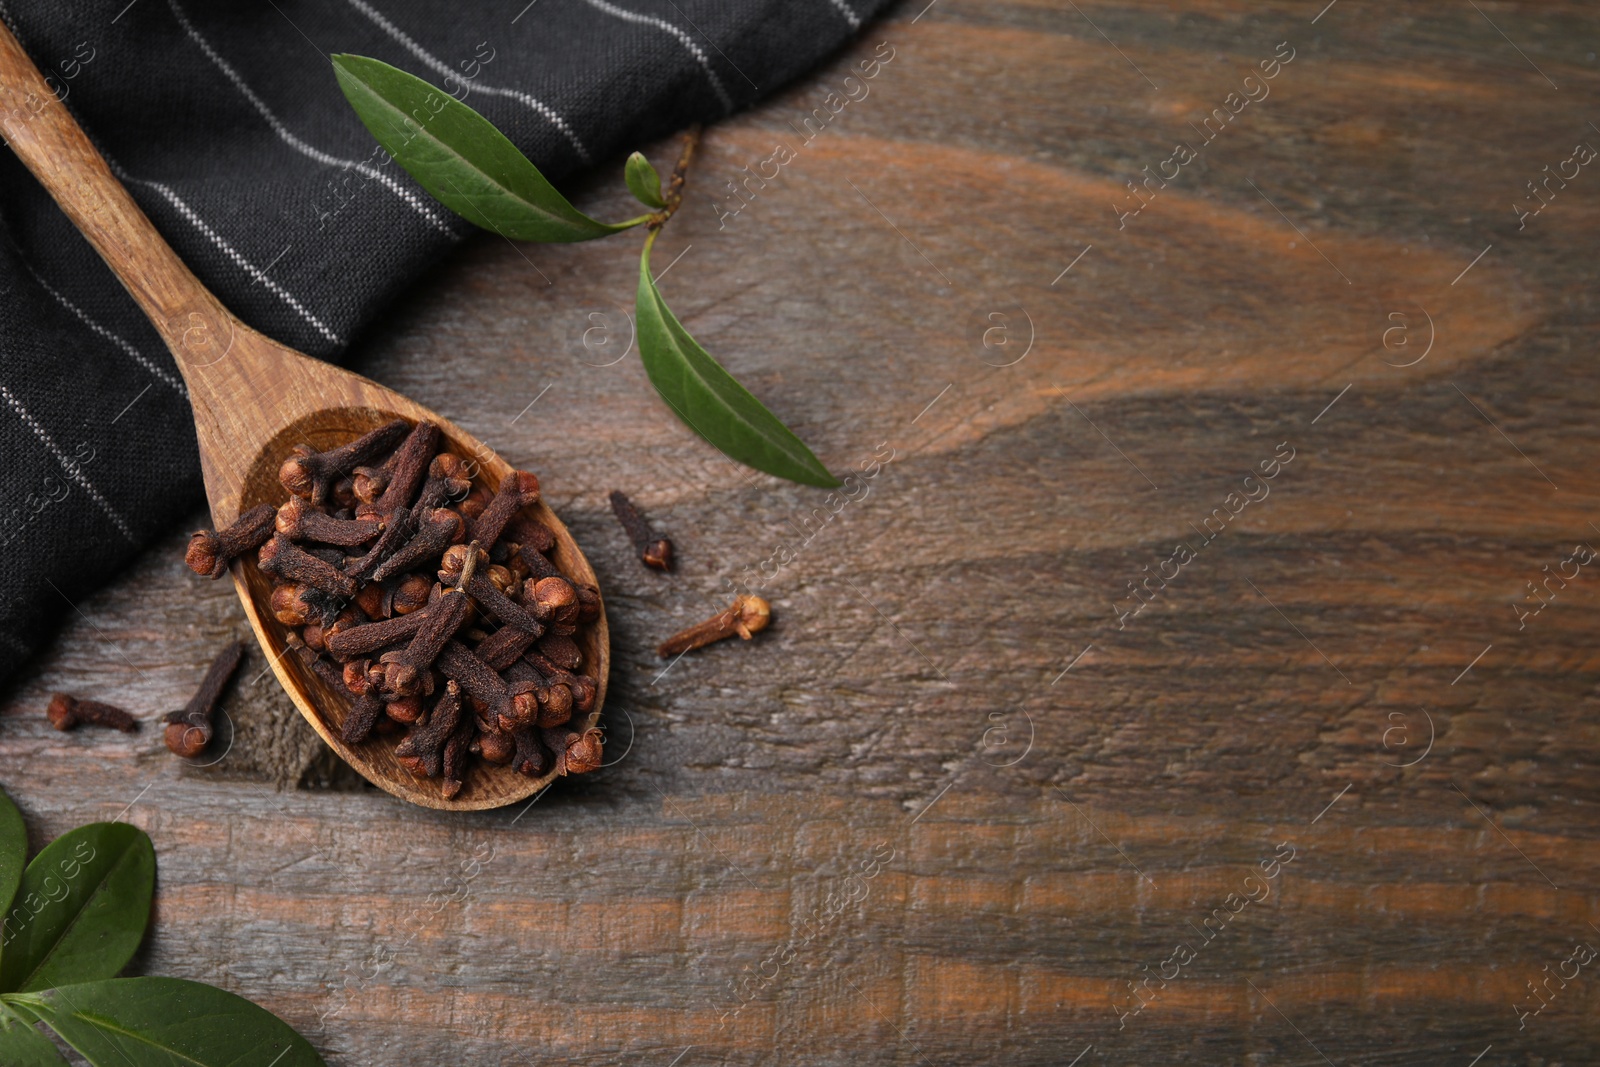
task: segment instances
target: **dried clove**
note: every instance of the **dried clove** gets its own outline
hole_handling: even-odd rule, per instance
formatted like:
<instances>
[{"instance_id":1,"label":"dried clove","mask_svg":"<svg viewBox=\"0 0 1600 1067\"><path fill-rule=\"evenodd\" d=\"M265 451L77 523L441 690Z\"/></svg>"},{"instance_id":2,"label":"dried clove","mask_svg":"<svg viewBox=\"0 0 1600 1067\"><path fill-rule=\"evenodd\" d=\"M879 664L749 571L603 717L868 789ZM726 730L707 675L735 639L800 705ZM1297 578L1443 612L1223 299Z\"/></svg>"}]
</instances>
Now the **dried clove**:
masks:
<instances>
[{"instance_id":1,"label":"dried clove","mask_svg":"<svg viewBox=\"0 0 1600 1067\"><path fill-rule=\"evenodd\" d=\"M517 554L529 572L529 577L534 580L550 577L562 577L561 573L545 555L530 545L522 545Z\"/></svg>"},{"instance_id":2,"label":"dried clove","mask_svg":"<svg viewBox=\"0 0 1600 1067\"><path fill-rule=\"evenodd\" d=\"M598 588L587 584L573 584L578 602L577 623L591 623L597 621L602 612L602 604Z\"/></svg>"},{"instance_id":3,"label":"dried clove","mask_svg":"<svg viewBox=\"0 0 1600 1067\"><path fill-rule=\"evenodd\" d=\"M104 726L124 732L135 732L138 728L138 723L130 713L120 707L99 701L79 699L64 693L54 693L47 709L47 716L52 726L59 731L69 731L81 724Z\"/></svg>"},{"instance_id":4,"label":"dried clove","mask_svg":"<svg viewBox=\"0 0 1600 1067\"><path fill-rule=\"evenodd\" d=\"M486 762L499 765L508 764L514 756L515 742L511 735L497 728L490 730L483 729L480 723L475 746L478 753Z\"/></svg>"},{"instance_id":5,"label":"dried clove","mask_svg":"<svg viewBox=\"0 0 1600 1067\"><path fill-rule=\"evenodd\" d=\"M480 659L496 671L505 671L514 664L542 633L542 628L538 630L526 630L507 625L485 637L475 650Z\"/></svg>"},{"instance_id":6,"label":"dried clove","mask_svg":"<svg viewBox=\"0 0 1600 1067\"><path fill-rule=\"evenodd\" d=\"M532 610L534 617L549 624L553 633L569 635L574 632L580 609L577 589L563 577L555 576L541 579L529 578L524 584L523 600Z\"/></svg>"},{"instance_id":7,"label":"dried clove","mask_svg":"<svg viewBox=\"0 0 1600 1067\"><path fill-rule=\"evenodd\" d=\"M476 701L483 705L493 721L509 711L510 699L507 684L497 673L465 646L455 641L448 641L438 656L438 668L447 677L458 682L463 690Z\"/></svg>"},{"instance_id":8,"label":"dried clove","mask_svg":"<svg viewBox=\"0 0 1600 1067\"><path fill-rule=\"evenodd\" d=\"M455 681L450 681L436 703L426 724L411 731L395 750L397 761L418 777L434 778L442 775L445 747L458 727L462 712L460 688Z\"/></svg>"},{"instance_id":9,"label":"dried clove","mask_svg":"<svg viewBox=\"0 0 1600 1067\"><path fill-rule=\"evenodd\" d=\"M472 749L477 733L477 728L471 716L462 716L461 721L445 746L442 764L442 777L441 794L447 799L453 799L464 786L466 757Z\"/></svg>"},{"instance_id":10,"label":"dried clove","mask_svg":"<svg viewBox=\"0 0 1600 1067\"><path fill-rule=\"evenodd\" d=\"M578 670L582 663L582 654L572 637L562 634L549 634L538 642L538 650L550 661L563 670L572 671Z\"/></svg>"},{"instance_id":11,"label":"dried clove","mask_svg":"<svg viewBox=\"0 0 1600 1067\"><path fill-rule=\"evenodd\" d=\"M509 584L509 573L505 568L491 565L485 574L476 574L476 569L483 561L484 555L474 542L472 546L457 544L444 551L438 576L441 583L453 584L466 590L483 609L503 624L539 636L545 629L538 619L509 597L503 587ZM468 572L469 562L473 570Z\"/></svg>"},{"instance_id":12,"label":"dried clove","mask_svg":"<svg viewBox=\"0 0 1600 1067\"><path fill-rule=\"evenodd\" d=\"M258 565L263 571L288 581L301 583L342 599L351 599L357 591L355 580L331 564L313 555L282 536L274 536L258 550Z\"/></svg>"},{"instance_id":13,"label":"dried clove","mask_svg":"<svg viewBox=\"0 0 1600 1067\"><path fill-rule=\"evenodd\" d=\"M345 688L342 673L334 664L302 643L297 645L293 634L290 634L287 643L294 648L299 658L335 693L343 692Z\"/></svg>"},{"instance_id":14,"label":"dried clove","mask_svg":"<svg viewBox=\"0 0 1600 1067\"><path fill-rule=\"evenodd\" d=\"M236 641L226 646L214 660L193 697L182 710L169 713L165 718L164 740L169 750L180 757L191 758L199 755L212 740L214 714L224 689L241 662L245 645Z\"/></svg>"},{"instance_id":15,"label":"dried clove","mask_svg":"<svg viewBox=\"0 0 1600 1067\"><path fill-rule=\"evenodd\" d=\"M428 476L412 509L414 514L419 516L427 510L443 506L452 501L461 500L469 491L472 485L466 474L465 463L458 457L449 453L441 453L431 461Z\"/></svg>"},{"instance_id":16,"label":"dried clove","mask_svg":"<svg viewBox=\"0 0 1600 1067\"><path fill-rule=\"evenodd\" d=\"M374 688L370 687L359 693L347 713L341 729L341 739L347 744L357 744L367 739L382 715L384 705Z\"/></svg>"},{"instance_id":17,"label":"dried clove","mask_svg":"<svg viewBox=\"0 0 1600 1067\"><path fill-rule=\"evenodd\" d=\"M384 490L375 502L364 506L357 515L378 518L387 523L383 532L366 555L350 561L345 565L345 572L355 578L366 579L411 536L414 528L412 503L431 463L433 452L440 436L436 424L423 422L417 425L393 456Z\"/></svg>"},{"instance_id":18,"label":"dried clove","mask_svg":"<svg viewBox=\"0 0 1600 1067\"><path fill-rule=\"evenodd\" d=\"M309 541L348 547L367 543L382 532L382 524L376 521L336 519L298 497L292 497L276 512L275 529L278 534L292 541Z\"/></svg>"},{"instance_id":19,"label":"dried clove","mask_svg":"<svg viewBox=\"0 0 1600 1067\"><path fill-rule=\"evenodd\" d=\"M200 530L192 535L184 559L189 568L203 577L218 578L225 572L233 559L262 545L272 536L276 511L271 504L262 504L244 513L231 525L220 531Z\"/></svg>"},{"instance_id":20,"label":"dried clove","mask_svg":"<svg viewBox=\"0 0 1600 1067\"><path fill-rule=\"evenodd\" d=\"M600 767L603 759L603 734L597 729L592 728L579 732L560 727L550 729L540 729L544 742L555 754L555 774L563 775L588 773Z\"/></svg>"},{"instance_id":21,"label":"dried clove","mask_svg":"<svg viewBox=\"0 0 1600 1067\"><path fill-rule=\"evenodd\" d=\"M515 512L538 501L540 492L539 481L536 475L523 471L513 471L503 479L494 498L478 517L472 521L471 539L485 545L491 545L498 541L503 530Z\"/></svg>"},{"instance_id":22,"label":"dried clove","mask_svg":"<svg viewBox=\"0 0 1600 1067\"><path fill-rule=\"evenodd\" d=\"M320 591L299 583L290 582L276 585L269 598L269 607L278 621L290 626L302 626L314 620L321 620L336 612L337 602Z\"/></svg>"},{"instance_id":23,"label":"dried clove","mask_svg":"<svg viewBox=\"0 0 1600 1067\"><path fill-rule=\"evenodd\" d=\"M376 503L380 511L390 511L409 507L425 477L435 455L441 432L436 424L424 421L417 424L410 432L395 453L386 486Z\"/></svg>"},{"instance_id":24,"label":"dried clove","mask_svg":"<svg viewBox=\"0 0 1600 1067\"><path fill-rule=\"evenodd\" d=\"M425 611L411 613L376 622L350 628L335 635L328 640L328 651L336 660L347 661L355 657L371 653L399 641L411 639L428 619Z\"/></svg>"},{"instance_id":25,"label":"dried clove","mask_svg":"<svg viewBox=\"0 0 1600 1067\"><path fill-rule=\"evenodd\" d=\"M614 514L633 543L641 561L645 566L662 571L671 571L673 559L673 547L671 541L653 530L627 496L619 490L611 493L609 498Z\"/></svg>"},{"instance_id":26,"label":"dried clove","mask_svg":"<svg viewBox=\"0 0 1600 1067\"><path fill-rule=\"evenodd\" d=\"M406 725L418 724L424 717L423 693L417 692L387 700L384 704L385 715L394 722ZM380 699L384 698L381 691Z\"/></svg>"},{"instance_id":27,"label":"dried clove","mask_svg":"<svg viewBox=\"0 0 1600 1067\"><path fill-rule=\"evenodd\" d=\"M405 615L424 608L428 603L435 584L432 579L420 574L412 574L404 577L394 587L390 602L390 610L393 615Z\"/></svg>"},{"instance_id":28,"label":"dried clove","mask_svg":"<svg viewBox=\"0 0 1600 1067\"><path fill-rule=\"evenodd\" d=\"M466 590L483 609L505 626L514 628L538 637L544 633L545 627L531 614L507 596L486 576L475 576L467 583Z\"/></svg>"},{"instance_id":29,"label":"dried clove","mask_svg":"<svg viewBox=\"0 0 1600 1067\"><path fill-rule=\"evenodd\" d=\"M381 581L419 565L431 558L439 556L445 549L460 540L465 530L463 520L456 512L447 508L435 508L426 512L424 521L413 537L373 570L370 576L372 580Z\"/></svg>"},{"instance_id":30,"label":"dried clove","mask_svg":"<svg viewBox=\"0 0 1600 1067\"><path fill-rule=\"evenodd\" d=\"M663 659L696 649L736 634L746 641L754 634L766 628L770 621L770 604L761 597L740 595L729 608L711 619L673 635L658 646L658 655Z\"/></svg>"},{"instance_id":31,"label":"dried clove","mask_svg":"<svg viewBox=\"0 0 1600 1067\"><path fill-rule=\"evenodd\" d=\"M458 507L461 514L469 520L473 520L479 517L494 497L494 494L482 486L475 486Z\"/></svg>"},{"instance_id":32,"label":"dried clove","mask_svg":"<svg viewBox=\"0 0 1600 1067\"><path fill-rule=\"evenodd\" d=\"M513 731L538 724L538 692L546 687L542 681L526 680L513 682L508 686L509 702L507 710L499 717L498 724L502 730Z\"/></svg>"},{"instance_id":33,"label":"dried clove","mask_svg":"<svg viewBox=\"0 0 1600 1067\"><path fill-rule=\"evenodd\" d=\"M352 510L359 502L354 493L353 477L342 477L334 483L331 490L332 501L340 513ZM337 518L347 519L352 517L348 514L335 514Z\"/></svg>"},{"instance_id":34,"label":"dried clove","mask_svg":"<svg viewBox=\"0 0 1600 1067\"><path fill-rule=\"evenodd\" d=\"M534 550L543 553L549 553L556 544L553 531L543 523L519 511L507 524L502 534L503 538L520 546L531 545Z\"/></svg>"},{"instance_id":35,"label":"dried clove","mask_svg":"<svg viewBox=\"0 0 1600 1067\"><path fill-rule=\"evenodd\" d=\"M542 741L536 727L527 727L510 733L514 746L514 752L511 762L511 767L519 773L529 777L539 777L550 770L554 760Z\"/></svg>"},{"instance_id":36,"label":"dried clove","mask_svg":"<svg viewBox=\"0 0 1600 1067\"><path fill-rule=\"evenodd\" d=\"M310 499L313 504L322 504L337 480L350 473L358 466L393 448L407 432L408 423L402 419L397 419L344 445L319 454L305 445L294 446L293 454L280 466L279 481L293 496Z\"/></svg>"},{"instance_id":37,"label":"dried clove","mask_svg":"<svg viewBox=\"0 0 1600 1067\"><path fill-rule=\"evenodd\" d=\"M465 623L471 604L466 596L456 591L445 595L421 614L422 622L411 642L403 652L384 657L384 678L381 688L386 698L402 697L416 693L421 686L423 673L431 668L448 642Z\"/></svg>"}]
</instances>

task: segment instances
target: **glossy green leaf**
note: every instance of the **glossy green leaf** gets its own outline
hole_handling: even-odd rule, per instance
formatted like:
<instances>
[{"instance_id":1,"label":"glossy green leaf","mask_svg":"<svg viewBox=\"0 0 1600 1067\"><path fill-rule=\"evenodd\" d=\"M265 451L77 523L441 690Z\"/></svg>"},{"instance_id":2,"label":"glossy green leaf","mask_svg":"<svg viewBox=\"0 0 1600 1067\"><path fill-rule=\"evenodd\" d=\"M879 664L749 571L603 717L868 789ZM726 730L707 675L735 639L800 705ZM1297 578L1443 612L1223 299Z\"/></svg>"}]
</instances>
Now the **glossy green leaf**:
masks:
<instances>
[{"instance_id":1,"label":"glossy green leaf","mask_svg":"<svg viewBox=\"0 0 1600 1067\"><path fill-rule=\"evenodd\" d=\"M91 823L64 834L41 851L25 869L20 888L4 923L6 943L0 958L0 991L32 992L54 986L114 977L126 965L141 941L149 916L155 873L155 855L148 835L127 823Z\"/></svg>"},{"instance_id":2,"label":"glossy green leaf","mask_svg":"<svg viewBox=\"0 0 1600 1067\"><path fill-rule=\"evenodd\" d=\"M0 790L0 907L7 911L20 883L26 860L27 839L25 826L20 812L6 794Z\"/></svg>"},{"instance_id":3,"label":"glossy green leaf","mask_svg":"<svg viewBox=\"0 0 1600 1067\"><path fill-rule=\"evenodd\" d=\"M66 1067L67 1062L50 1040L36 1029L32 1015L24 1009L15 1009L4 1003L0 1003L0 1063L10 1067Z\"/></svg>"},{"instance_id":4,"label":"glossy green leaf","mask_svg":"<svg viewBox=\"0 0 1600 1067\"><path fill-rule=\"evenodd\" d=\"M12 999L35 1014L96 1067L326 1067L310 1043L273 1014L243 998L208 985L180 979L140 977L71 985Z\"/></svg>"},{"instance_id":5,"label":"glossy green leaf","mask_svg":"<svg viewBox=\"0 0 1600 1067\"><path fill-rule=\"evenodd\" d=\"M659 174L652 164L640 152L634 152L627 160L625 166L625 178L628 188L636 198L647 206L658 209L665 208L666 204L662 191Z\"/></svg>"},{"instance_id":6,"label":"glossy green leaf","mask_svg":"<svg viewBox=\"0 0 1600 1067\"><path fill-rule=\"evenodd\" d=\"M840 485L802 441L752 395L691 337L662 299L649 270L649 259L656 232L650 233L641 256L636 315L640 355L653 386L688 426L731 458L759 470L800 483L830 488Z\"/></svg>"},{"instance_id":7,"label":"glossy green leaf","mask_svg":"<svg viewBox=\"0 0 1600 1067\"><path fill-rule=\"evenodd\" d=\"M503 134L473 109L425 81L376 59L340 53L331 57L337 81L354 110L383 148L435 198L469 222L512 239L543 242L575 242L606 236L646 221L644 216L617 224L602 223L577 210Z\"/></svg>"}]
</instances>

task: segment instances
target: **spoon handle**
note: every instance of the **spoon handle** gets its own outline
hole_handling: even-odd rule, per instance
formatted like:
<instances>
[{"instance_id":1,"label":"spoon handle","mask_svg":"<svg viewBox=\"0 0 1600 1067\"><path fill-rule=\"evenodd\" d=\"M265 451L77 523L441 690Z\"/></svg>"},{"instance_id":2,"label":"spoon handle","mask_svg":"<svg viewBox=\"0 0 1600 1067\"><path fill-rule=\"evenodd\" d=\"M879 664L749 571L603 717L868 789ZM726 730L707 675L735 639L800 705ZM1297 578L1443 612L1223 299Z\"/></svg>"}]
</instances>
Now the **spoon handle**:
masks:
<instances>
[{"instance_id":1,"label":"spoon handle","mask_svg":"<svg viewBox=\"0 0 1600 1067\"><path fill-rule=\"evenodd\" d=\"M166 243L57 96L9 29L0 21L0 135L109 265L167 342L187 378L190 364L204 365L216 360L219 349L213 335L231 336L231 316Z\"/></svg>"}]
</instances>

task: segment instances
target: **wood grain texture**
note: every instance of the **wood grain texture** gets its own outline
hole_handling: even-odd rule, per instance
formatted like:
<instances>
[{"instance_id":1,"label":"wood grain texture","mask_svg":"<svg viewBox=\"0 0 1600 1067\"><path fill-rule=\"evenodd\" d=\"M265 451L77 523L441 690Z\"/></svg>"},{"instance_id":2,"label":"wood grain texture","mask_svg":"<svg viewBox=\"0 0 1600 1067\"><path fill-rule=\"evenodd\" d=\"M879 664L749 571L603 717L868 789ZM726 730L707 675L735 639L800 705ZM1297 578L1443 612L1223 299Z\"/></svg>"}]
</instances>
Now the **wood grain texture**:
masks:
<instances>
[{"instance_id":1,"label":"wood grain texture","mask_svg":"<svg viewBox=\"0 0 1600 1067\"><path fill-rule=\"evenodd\" d=\"M1592 1061L1600 983L1587 968L1520 1029L1514 1008L1583 941L1598 946L1596 577L1587 566L1524 624L1512 608L1595 531L1597 186L1587 166L1520 230L1511 205L1596 132L1595 19L1579 4L1365 5L1312 3L990 3L914 0L801 86L709 132L682 211L658 242L663 293L691 331L840 473L894 454L835 515L824 494L746 475L666 413L626 344L637 247L625 239L556 249L478 240L432 275L365 346L356 369L429 404L540 477L605 587L615 655L605 722L613 768L544 793L532 808L454 816L403 806L314 765L249 667L233 700L240 741L213 769L177 767L155 736L55 735L41 717L49 690L120 696L150 721L185 698L217 643L244 627L230 596L182 574L178 533L125 581L89 602L0 713L0 773L40 842L80 822L122 813L151 832L162 863L157 922L137 967L219 983L268 1005L310 1035L333 1063L721 1063L1324 1064L1574 1064ZM1154 168L1284 40L1296 58L1124 228L1129 182ZM774 601L772 629L663 666L650 652L661 637L724 606L741 579ZM621 487L675 540L681 567L669 578L640 569L604 498ZM795 129L886 39L895 56L807 145ZM714 203L781 142L796 156L723 227ZM1135 617L1127 584L1157 571L1183 540L1195 554ZM1196 957L1136 1015L1117 1015L1182 942ZM1286 841L1295 851L1260 902L1234 909L1250 875ZM994 311L1034 327L1027 357L982 342ZM617 160L578 200L600 218L624 209ZM1295 454L1256 503L1227 503L1284 442ZM340 789L274 789L294 777Z\"/></svg>"}]
</instances>

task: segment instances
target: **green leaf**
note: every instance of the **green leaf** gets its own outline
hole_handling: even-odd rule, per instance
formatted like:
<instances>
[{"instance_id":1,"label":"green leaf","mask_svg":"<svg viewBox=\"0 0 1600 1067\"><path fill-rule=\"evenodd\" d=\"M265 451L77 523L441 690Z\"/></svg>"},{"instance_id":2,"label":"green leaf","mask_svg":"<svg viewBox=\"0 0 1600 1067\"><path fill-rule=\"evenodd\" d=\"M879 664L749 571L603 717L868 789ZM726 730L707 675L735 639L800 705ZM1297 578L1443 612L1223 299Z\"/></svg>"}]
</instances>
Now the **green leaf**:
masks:
<instances>
[{"instance_id":1,"label":"green leaf","mask_svg":"<svg viewBox=\"0 0 1600 1067\"><path fill-rule=\"evenodd\" d=\"M659 174L651 163L640 152L634 152L627 160L625 166L625 179L628 187L637 200L650 207L663 210L667 205L662 194Z\"/></svg>"},{"instance_id":2,"label":"green leaf","mask_svg":"<svg viewBox=\"0 0 1600 1067\"><path fill-rule=\"evenodd\" d=\"M602 223L577 210L503 134L473 109L421 79L373 58L338 53L332 57L335 76L348 101L382 147L435 198L466 220L511 239L544 242L575 242L606 236L645 222L646 215L617 224Z\"/></svg>"},{"instance_id":3,"label":"green leaf","mask_svg":"<svg viewBox=\"0 0 1600 1067\"><path fill-rule=\"evenodd\" d=\"M692 338L663 301L649 271L649 256L657 231L647 239L641 257L636 313L640 354L652 385L691 429L733 459L764 472L804 484L831 488L840 484L797 436L769 411Z\"/></svg>"},{"instance_id":4,"label":"green leaf","mask_svg":"<svg viewBox=\"0 0 1600 1067\"><path fill-rule=\"evenodd\" d=\"M116 822L88 824L63 835L42 850L26 868L18 894L4 924L6 944L0 959L0 991L32 992L54 986L114 977L128 963L142 938L148 919L155 875L155 856L149 836L134 826Z\"/></svg>"},{"instance_id":5,"label":"green leaf","mask_svg":"<svg viewBox=\"0 0 1600 1067\"><path fill-rule=\"evenodd\" d=\"M32 1016L22 1010L16 1010L4 1003L0 1003L0 1062L10 1067L66 1067L66 1062L52 1042L35 1028Z\"/></svg>"},{"instance_id":6,"label":"green leaf","mask_svg":"<svg viewBox=\"0 0 1600 1067\"><path fill-rule=\"evenodd\" d=\"M326 1067L323 1060L309 1042L273 1014L243 998L208 985L180 979L139 977L65 986L14 999L33 1012L96 1067Z\"/></svg>"},{"instance_id":7,"label":"green leaf","mask_svg":"<svg viewBox=\"0 0 1600 1067\"><path fill-rule=\"evenodd\" d=\"M27 842L25 826L20 812L4 792L0 790L0 914L9 909L20 882L25 864Z\"/></svg>"}]
</instances>

